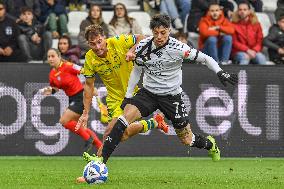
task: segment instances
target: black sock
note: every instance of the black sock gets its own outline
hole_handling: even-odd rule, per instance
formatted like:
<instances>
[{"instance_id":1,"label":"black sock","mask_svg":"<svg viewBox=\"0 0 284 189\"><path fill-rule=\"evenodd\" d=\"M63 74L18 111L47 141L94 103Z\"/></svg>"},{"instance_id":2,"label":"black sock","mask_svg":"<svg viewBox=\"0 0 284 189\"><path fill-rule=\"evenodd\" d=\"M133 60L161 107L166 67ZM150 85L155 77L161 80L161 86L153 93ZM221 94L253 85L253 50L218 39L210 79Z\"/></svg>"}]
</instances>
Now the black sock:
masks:
<instances>
[{"instance_id":1,"label":"black sock","mask_svg":"<svg viewBox=\"0 0 284 189\"><path fill-rule=\"evenodd\" d=\"M213 145L211 141L204 137L200 135L196 134L194 134L195 136L195 140L192 145L192 147L196 147L200 149L205 149L209 150L211 149Z\"/></svg>"},{"instance_id":2,"label":"black sock","mask_svg":"<svg viewBox=\"0 0 284 189\"><path fill-rule=\"evenodd\" d=\"M105 164L108 160L108 159L117 146L120 142L124 132L127 127L127 122L126 124L123 120L119 118L112 129L109 135L107 136L103 146L102 153L103 161Z\"/></svg>"}]
</instances>

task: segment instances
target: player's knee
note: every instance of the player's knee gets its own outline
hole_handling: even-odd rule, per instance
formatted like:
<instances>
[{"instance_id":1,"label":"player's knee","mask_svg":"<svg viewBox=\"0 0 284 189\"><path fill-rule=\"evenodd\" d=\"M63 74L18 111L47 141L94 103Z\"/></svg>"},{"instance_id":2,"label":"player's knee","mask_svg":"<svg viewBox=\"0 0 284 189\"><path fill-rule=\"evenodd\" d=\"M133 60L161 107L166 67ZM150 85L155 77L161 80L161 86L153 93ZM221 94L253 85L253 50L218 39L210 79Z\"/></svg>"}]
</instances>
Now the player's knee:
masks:
<instances>
[{"instance_id":1,"label":"player's knee","mask_svg":"<svg viewBox=\"0 0 284 189\"><path fill-rule=\"evenodd\" d=\"M131 123L135 121L140 118L141 118L141 114L137 107L133 105L129 104L125 107L124 112L124 113L123 117L129 122L127 123Z\"/></svg>"}]
</instances>

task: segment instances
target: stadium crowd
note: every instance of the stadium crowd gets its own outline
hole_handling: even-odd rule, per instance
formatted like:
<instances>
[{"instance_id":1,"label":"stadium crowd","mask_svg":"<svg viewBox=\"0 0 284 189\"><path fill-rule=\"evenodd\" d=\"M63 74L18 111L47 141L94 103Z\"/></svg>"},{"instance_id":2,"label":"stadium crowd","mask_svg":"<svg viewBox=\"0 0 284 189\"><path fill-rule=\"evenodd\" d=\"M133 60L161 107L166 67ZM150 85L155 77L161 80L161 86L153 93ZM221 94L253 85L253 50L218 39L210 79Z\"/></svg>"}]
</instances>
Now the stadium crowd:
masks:
<instances>
[{"instance_id":1,"label":"stadium crowd","mask_svg":"<svg viewBox=\"0 0 284 189\"><path fill-rule=\"evenodd\" d=\"M220 64L226 65L232 63L241 65L254 64L267 64L268 60L276 64L284 64L284 0L278 0L277 4L277 8L274 13L276 22L269 28L268 35L264 36L261 25L255 12L263 12L263 4L262 0L158 0L137 0L142 10L150 14L151 16L157 13L168 14L172 20L172 32L173 36L187 43L212 57ZM84 36L84 32L86 27L92 24L98 24L102 26L107 37L123 34L143 34L141 27L144 23L140 22L134 18L129 16L126 6L122 3L117 3L113 7L110 0L109 4L113 11L113 16L109 23L105 23L103 12L104 8L101 0L71 0L67 1L63 0L0 0L0 62L31 62L35 60L46 60L47 50L52 47L53 40L58 38L58 48L61 53L63 58L78 64L89 48ZM71 11L88 11L88 16L80 23L80 31L74 46L70 37L68 29L68 13ZM194 32L198 34L198 43L196 46L188 36L188 32ZM266 52L263 47L267 48L268 56L265 56ZM109 1L104 1L104 6Z\"/></svg>"}]
</instances>

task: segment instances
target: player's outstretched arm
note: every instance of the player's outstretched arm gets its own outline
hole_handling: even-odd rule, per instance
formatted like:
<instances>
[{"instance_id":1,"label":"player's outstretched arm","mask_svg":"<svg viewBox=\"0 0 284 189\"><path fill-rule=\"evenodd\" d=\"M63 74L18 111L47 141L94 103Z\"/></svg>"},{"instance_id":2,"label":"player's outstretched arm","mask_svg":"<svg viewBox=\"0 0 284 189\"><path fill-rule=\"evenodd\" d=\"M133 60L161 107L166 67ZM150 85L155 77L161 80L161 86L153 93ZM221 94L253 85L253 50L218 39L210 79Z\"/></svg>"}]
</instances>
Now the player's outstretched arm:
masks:
<instances>
[{"instance_id":1,"label":"player's outstretched arm","mask_svg":"<svg viewBox=\"0 0 284 189\"><path fill-rule=\"evenodd\" d=\"M210 69L216 73L219 78L219 79L224 86L227 86L227 83L234 85L237 83L238 83L238 79L237 74L233 73L229 74L231 73L226 72L221 69L216 61L211 57L201 52L196 51L196 61L200 63L205 63L209 69Z\"/></svg>"}]
</instances>

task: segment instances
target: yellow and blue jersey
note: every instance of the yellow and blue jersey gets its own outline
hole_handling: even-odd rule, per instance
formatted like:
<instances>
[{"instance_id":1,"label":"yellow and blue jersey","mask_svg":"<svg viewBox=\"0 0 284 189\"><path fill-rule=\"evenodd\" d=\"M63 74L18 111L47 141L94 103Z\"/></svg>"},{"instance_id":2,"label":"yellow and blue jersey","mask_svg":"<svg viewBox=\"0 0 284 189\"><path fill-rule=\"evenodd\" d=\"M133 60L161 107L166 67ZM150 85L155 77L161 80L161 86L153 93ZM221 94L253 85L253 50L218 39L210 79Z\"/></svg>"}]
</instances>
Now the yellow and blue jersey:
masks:
<instances>
[{"instance_id":1,"label":"yellow and blue jersey","mask_svg":"<svg viewBox=\"0 0 284 189\"><path fill-rule=\"evenodd\" d=\"M117 113L118 114L122 114L122 110L120 109L120 105L125 96L127 88L129 78L133 67L133 61L127 62L126 59L126 54L131 47L135 45L136 41L136 37L133 35L122 35L116 36L107 39L107 54L105 58L98 57L91 49L86 54L85 59L84 70L84 74L86 78L94 77L97 73L106 87L108 93L106 98L107 104L109 111L111 117L118 117Z\"/></svg>"}]
</instances>

